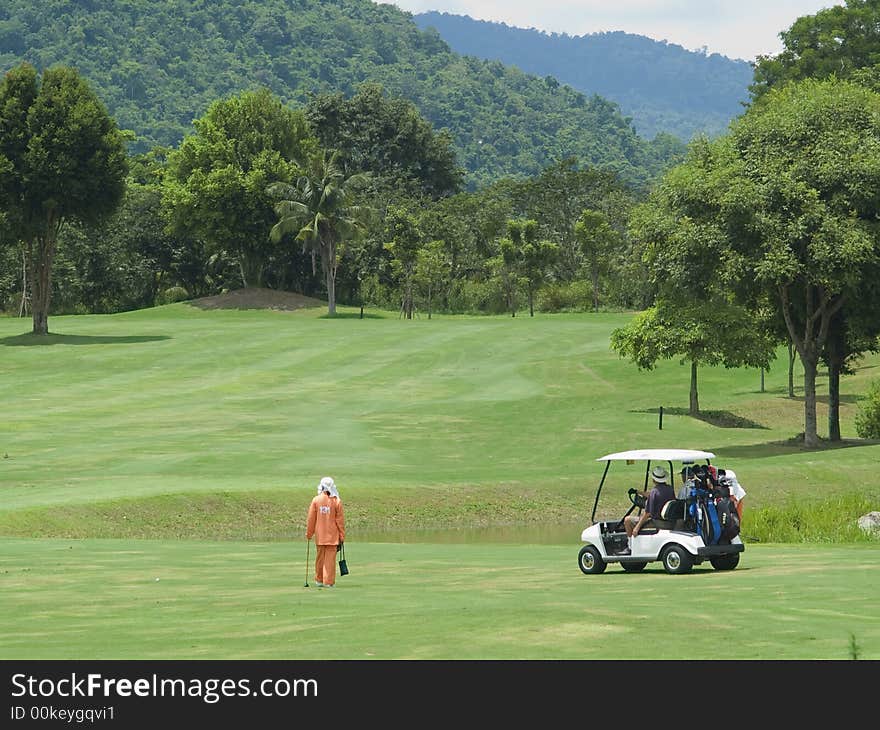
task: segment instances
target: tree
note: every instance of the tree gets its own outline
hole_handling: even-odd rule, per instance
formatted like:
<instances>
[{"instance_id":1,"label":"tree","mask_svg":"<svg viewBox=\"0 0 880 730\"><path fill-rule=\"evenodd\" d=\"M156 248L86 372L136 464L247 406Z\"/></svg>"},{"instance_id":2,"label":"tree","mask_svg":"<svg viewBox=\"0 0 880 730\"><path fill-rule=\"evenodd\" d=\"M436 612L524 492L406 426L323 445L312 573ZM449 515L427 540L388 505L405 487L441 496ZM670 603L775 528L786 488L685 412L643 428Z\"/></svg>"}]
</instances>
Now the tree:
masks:
<instances>
[{"instance_id":1,"label":"tree","mask_svg":"<svg viewBox=\"0 0 880 730\"><path fill-rule=\"evenodd\" d=\"M821 80L832 77L857 81L876 89L880 78L880 57L876 51L880 42L880 3L875 0L846 0L845 5L838 4L819 10L816 14L799 17L787 30L779 34L784 48L779 54L760 56L756 60L753 83L750 89L753 98L758 98L772 88L809 78Z\"/></svg>"},{"instance_id":2,"label":"tree","mask_svg":"<svg viewBox=\"0 0 880 730\"><path fill-rule=\"evenodd\" d=\"M275 221L274 201L266 189L272 182L291 182L297 170L296 161L315 145L309 138L303 113L287 108L266 89L246 92L213 102L205 115L194 122L195 132L185 138L178 149L170 153L163 195L172 232L206 239L212 253L227 253L238 261L243 287L262 286L265 267L269 252L268 232Z\"/></svg>"},{"instance_id":3,"label":"tree","mask_svg":"<svg viewBox=\"0 0 880 730\"><path fill-rule=\"evenodd\" d=\"M385 241L384 246L392 255L392 266L401 280L402 295L401 304L401 313L407 319L412 319L414 311L414 284L417 260L422 243L422 235L416 217L403 207L397 205L388 207L385 216L384 233Z\"/></svg>"},{"instance_id":4,"label":"tree","mask_svg":"<svg viewBox=\"0 0 880 730\"><path fill-rule=\"evenodd\" d=\"M506 309L514 318L518 305L518 292L523 283L522 278L519 273L521 262L521 250L515 241L509 237L503 237L498 244L499 254L488 262L500 281L505 300Z\"/></svg>"},{"instance_id":5,"label":"tree","mask_svg":"<svg viewBox=\"0 0 880 730\"><path fill-rule=\"evenodd\" d=\"M415 272L415 281L423 290L426 298L428 319L430 320L432 315L434 297L438 289L448 281L450 266L446 253L446 248L443 241L434 240L430 242L418 251Z\"/></svg>"},{"instance_id":6,"label":"tree","mask_svg":"<svg viewBox=\"0 0 880 730\"><path fill-rule=\"evenodd\" d=\"M598 312L599 304L599 278L602 267L606 265L610 255L622 242L622 238L616 230L612 228L606 216L600 211L587 209L582 212L575 225L575 237L586 260L590 269L593 293L593 310Z\"/></svg>"},{"instance_id":7,"label":"tree","mask_svg":"<svg viewBox=\"0 0 880 730\"><path fill-rule=\"evenodd\" d=\"M512 220L508 222L508 235L512 245L507 252L506 256L519 275L518 282L524 283L527 293L530 316L534 316L534 296L547 274L547 269L558 259L559 247L550 241L539 239L540 231L537 221L530 219L528 220ZM503 247L501 255L505 255Z\"/></svg>"},{"instance_id":8,"label":"tree","mask_svg":"<svg viewBox=\"0 0 880 730\"><path fill-rule=\"evenodd\" d=\"M575 228L578 218L585 209L603 210L605 200L619 196L624 186L621 181L614 173L587 166L581 167L576 158L566 158L548 166L537 176L521 183L516 191L517 207L525 217L539 221L545 238L557 242L560 250L557 262L557 278L566 282L577 278L582 259L575 233Z\"/></svg>"},{"instance_id":9,"label":"tree","mask_svg":"<svg viewBox=\"0 0 880 730\"><path fill-rule=\"evenodd\" d=\"M22 64L7 73L0 85L0 208L5 214L10 237L23 246L31 294L34 334L47 335L52 289L52 271L59 233L68 221L95 223L112 214L122 199L127 166L123 135L91 88L75 69L61 66L46 69L41 78L30 64Z\"/></svg>"},{"instance_id":10,"label":"tree","mask_svg":"<svg viewBox=\"0 0 880 730\"><path fill-rule=\"evenodd\" d=\"M712 143L702 141L693 145L688 161L670 172L659 187L668 216L658 216L650 240L654 266L681 280L684 271L702 281L719 281L747 307L764 299L784 323L804 368L804 444L817 447L816 392L817 365L836 326L836 317L855 296L859 296L880 255L880 230L875 222L880 194L880 95L848 82L807 80L767 91L731 128L731 134Z\"/></svg>"},{"instance_id":11,"label":"tree","mask_svg":"<svg viewBox=\"0 0 880 730\"><path fill-rule=\"evenodd\" d=\"M880 36L880 3L875 0L847 0L845 5L836 5L797 19L788 30L780 34L784 49L776 56L762 56L757 59L751 91L753 98L759 98L772 88L803 79L846 79L880 92L880 56L876 53ZM849 322L851 307L846 304L835 316L835 322L828 340L823 358L829 368L829 440L840 440L839 405L839 376L848 372L848 360L856 358L876 342L876 332L865 331L864 324L877 319L861 317L855 325ZM859 306L870 298L861 296Z\"/></svg>"},{"instance_id":12,"label":"tree","mask_svg":"<svg viewBox=\"0 0 880 730\"><path fill-rule=\"evenodd\" d=\"M767 368L775 345L762 328L753 326L753 316L741 307L718 296L712 302L693 300L684 291L678 298L658 301L656 305L639 314L625 327L615 329L611 336L611 347L623 357L630 358L641 370L652 370L659 360L680 356L682 363L690 363L689 415L698 416L700 411L697 377L698 365L721 366L732 368L746 366Z\"/></svg>"},{"instance_id":13,"label":"tree","mask_svg":"<svg viewBox=\"0 0 880 730\"><path fill-rule=\"evenodd\" d=\"M389 96L379 83L363 83L349 100L341 93L315 95L306 105L306 114L322 146L338 150L342 167L346 175L358 172L369 172L376 178L380 177L413 195L422 194L437 198L457 192L461 189L464 173L458 166L451 136L445 130L437 133L412 102L402 98Z\"/></svg>"},{"instance_id":14,"label":"tree","mask_svg":"<svg viewBox=\"0 0 880 730\"><path fill-rule=\"evenodd\" d=\"M867 272L875 267L880 255L880 233L875 222L880 193L880 95L846 82L809 80L770 90L733 127L733 139L741 163L739 178L746 177L758 192L760 235L744 253L753 259L756 278L774 291L792 341L804 366L805 392L805 445L818 446L816 415L816 377L818 362L829 342L834 340L847 306L864 286Z\"/></svg>"},{"instance_id":15,"label":"tree","mask_svg":"<svg viewBox=\"0 0 880 730\"><path fill-rule=\"evenodd\" d=\"M353 204L352 199L357 188L366 183L367 177L364 173L345 176L338 163L338 153L334 150L319 150L310 153L301 166L301 172L294 185L280 181L271 184L267 189L269 195L276 199L275 211L278 219L269 232L271 240L278 243L285 235L294 234L296 241L301 242L312 251L313 268L316 253L320 257L328 298L328 315L336 314L336 297L335 284L340 258L347 242L364 234L371 212L367 207Z\"/></svg>"}]
</instances>

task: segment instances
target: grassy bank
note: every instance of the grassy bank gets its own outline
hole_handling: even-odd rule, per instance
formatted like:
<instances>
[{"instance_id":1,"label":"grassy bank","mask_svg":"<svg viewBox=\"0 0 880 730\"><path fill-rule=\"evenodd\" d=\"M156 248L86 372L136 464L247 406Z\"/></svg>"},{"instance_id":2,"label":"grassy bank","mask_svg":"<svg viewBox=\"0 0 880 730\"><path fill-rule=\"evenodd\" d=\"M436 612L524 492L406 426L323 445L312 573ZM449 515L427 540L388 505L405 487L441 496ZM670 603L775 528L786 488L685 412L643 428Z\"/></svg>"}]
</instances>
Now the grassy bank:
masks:
<instances>
[{"instance_id":1,"label":"grassy bank","mask_svg":"<svg viewBox=\"0 0 880 730\"><path fill-rule=\"evenodd\" d=\"M626 314L545 315L533 317L439 317L410 321L389 316L327 318L317 309L295 311L207 310L177 304L113 316L52 317L49 339L27 336L28 320L0 318L0 397L7 408L0 424L0 471L4 498L0 507L0 534L10 535L275 539L300 519L321 475L332 474L341 488L354 526L369 530L403 527L471 527L552 520L579 522L588 517L601 470L596 458L608 452L643 446L685 446L715 451L718 464L735 469L748 493L749 510L784 508L797 501L822 514L850 494L877 505L880 488L874 476L880 445L856 439L852 422L859 395L875 372L880 357L866 358L842 384L842 444L807 452L791 438L802 430L803 399L787 397L787 361L777 361L760 388L760 374L752 370L700 369L701 419L686 416L689 367L671 361L646 374L608 350L609 333L628 319Z\"/></svg>"}]
</instances>

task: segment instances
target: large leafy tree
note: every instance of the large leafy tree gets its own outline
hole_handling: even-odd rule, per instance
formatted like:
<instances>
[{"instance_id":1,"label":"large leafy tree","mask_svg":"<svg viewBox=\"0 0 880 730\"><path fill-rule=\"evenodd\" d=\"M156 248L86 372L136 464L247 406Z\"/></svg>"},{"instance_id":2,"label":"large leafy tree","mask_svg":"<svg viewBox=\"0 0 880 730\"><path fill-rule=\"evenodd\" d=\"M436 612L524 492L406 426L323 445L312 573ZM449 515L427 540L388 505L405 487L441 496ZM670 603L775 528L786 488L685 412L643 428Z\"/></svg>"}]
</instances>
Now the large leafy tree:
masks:
<instances>
[{"instance_id":1,"label":"large leafy tree","mask_svg":"<svg viewBox=\"0 0 880 730\"><path fill-rule=\"evenodd\" d=\"M756 279L776 291L776 300L805 370L805 444L815 446L818 442L816 418L816 371L824 349L840 335L836 331L853 297L858 297L870 272L876 269L880 248L876 215L880 201L880 95L846 82L809 80L770 90L735 126L732 137L741 163L739 178L746 177L758 192L760 236L745 253L754 259Z\"/></svg>"},{"instance_id":2,"label":"large leafy tree","mask_svg":"<svg viewBox=\"0 0 880 730\"><path fill-rule=\"evenodd\" d=\"M678 357L690 367L689 415L699 416L698 367L723 365L728 368L747 366L767 368L772 355L774 342L761 327L754 327L753 317L743 308L719 296L710 302L691 299L686 296L660 300L652 307L639 314L627 325L612 332L611 347L622 356L631 359L639 369L652 370L660 360Z\"/></svg>"},{"instance_id":3,"label":"large leafy tree","mask_svg":"<svg viewBox=\"0 0 880 730\"><path fill-rule=\"evenodd\" d=\"M123 195L127 164L123 135L87 82L75 69L61 66L46 69L40 78L35 67L22 63L8 72L0 85L0 208L5 214L10 239L19 242L23 248L31 294L34 334L47 335L52 291L52 271L59 233L68 221L94 223L107 217L118 207Z\"/></svg>"},{"instance_id":4,"label":"large leafy tree","mask_svg":"<svg viewBox=\"0 0 880 730\"><path fill-rule=\"evenodd\" d=\"M412 195L423 194L435 198L458 192L462 186L464 171L458 166L451 136L445 131L436 132L411 101L388 95L379 83L364 83L350 99L341 93L314 95L306 105L306 114L322 146L339 151L339 162L345 173L367 172Z\"/></svg>"},{"instance_id":5,"label":"large leafy tree","mask_svg":"<svg viewBox=\"0 0 880 730\"><path fill-rule=\"evenodd\" d=\"M620 196L626 197L626 189L621 180L612 172L581 164L575 157L568 157L547 166L540 174L517 185L513 193L516 208L524 217L539 220L543 233L543 238L556 242L560 249L556 267L556 277L564 282L578 278L583 260L583 256L575 230L578 219L586 208L609 214L612 205L615 210L620 208Z\"/></svg>"},{"instance_id":6,"label":"large leafy tree","mask_svg":"<svg viewBox=\"0 0 880 730\"><path fill-rule=\"evenodd\" d=\"M650 289L657 294L655 303L635 317L629 324L612 332L611 348L635 363L640 370L652 370L660 360L677 358L690 365L689 413L694 416L700 413L698 378L700 365L732 368L746 366L766 368L774 355L776 339L764 320L770 315L756 296L750 309L738 302L730 285L735 279L735 270L724 266L725 226L723 216L716 210L727 191L722 181L711 173L716 151L704 138L692 144L688 160L665 176L644 203L634 209L630 222L630 236L640 250L645 266L651 273Z\"/></svg>"},{"instance_id":7,"label":"large leafy tree","mask_svg":"<svg viewBox=\"0 0 880 730\"><path fill-rule=\"evenodd\" d=\"M822 79L846 79L880 92L880 0L848 0L843 3L797 19L788 30L780 34L784 48L778 55L758 57L751 91L753 98L758 98L772 88L809 78ZM863 353L876 347L878 326L873 323L880 321L880 298L862 296L845 304L835 315L835 322L822 357L829 369L829 440L840 440L840 399L839 381L841 374L851 373L851 363ZM874 313L864 316L865 303L873 303Z\"/></svg>"},{"instance_id":8,"label":"large leafy tree","mask_svg":"<svg viewBox=\"0 0 880 730\"><path fill-rule=\"evenodd\" d=\"M526 289L530 316L534 316L534 302L535 294L546 277L550 266L558 259L559 247L551 241L540 238L540 229L537 221L529 219L527 220L509 220L508 225L508 239L502 242L502 254L515 268L518 275L517 279Z\"/></svg>"},{"instance_id":9,"label":"large leafy tree","mask_svg":"<svg viewBox=\"0 0 880 730\"><path fill-rule=\"evenodd\" d=\"M414 312L414 284L419 252L423 242L422 234L416 215L402 206L394 205L387 208L383 229L384 247L392 256L392 267L395 273L399 277L401 290L401 314L407 319L412 319Z\"/></svg>"},{"instance_id":10,"label":"large leafy tree","mask_svg":"<svg viewBox=\"0 0 880 730\"><path fill-rule=\"evenodd\" d=\"M582 212L575 225L575 236L589 268L592 283L593 297L593 310L598 312L599 304L600 272L606 267L613 252L621 247L623 239L617 230L612 227L605 214L600 211L586 209Z\"/></svg>"},{"instance_id":11,"label":"large leafy tree","mask_svg":"<svg viewBox=\"0 0 880 730\"><path fill-rule=\"evenodd\" d=\"M274 201L266 189L273 182L291 182L297 171L296 160L315 147L302 112L289 108L265 88L255 91L248 91L213 102L204 116L194 122L195 132L184 139L179 148L170 154L164 184L163 200L168 212L170 227L176 233L205 239L212 254L226 254L238 261L243 285L249 287L262 286L266 263L271 252L268 232L275 222Z\"/></svg>"},{"instance_id":12,"label":"large leafy tree","mask_svg":"<svg viewBox=\"0 0 880 730\"><path fill-rule=\"evenodd\" d=\"M313 267L316 255L320 258L328 296L328 315L336 314L336 278L341 257L347 243L364 235L371 216L371 209L354 203L356 194L367 181L367 173L358 173L346 176L340 165L336 150L318 150L312 152L301 165L301 171L294 184L277 181L268 186L267 193L276 200L275 209L277 220L271 228L269 234L272 241L277 242L290 235L312 252Z\"/></svg>"},{"instance_id":13,"label":"large leafy tree","mask_svg":"<svg viewBox=\"0 0 880 730\"><path fill-rule=\"evenodd\" d=\"M418 251L415 269L415 282L423 291L427 307L428 320L432 318L433 304L437 291L448 282L450 267L443 241L435 240L428 243Z\"/></svg>"},{"instance_id":14,"label":"large leafy tree","mask_svg":"<svg viewBox=\"0 0 880 730\"><path fill-rule=\"evenodd\" d=\"M760 97L771 88L808 78L827 79L832 76L839 79L850 79L863 82L875 87L880 85L880 0L847 0L842 4L835 4L814 14L800 17L785 31L780 34L784 49L777 55L759 56L756 62L751 93L754 98Z\"/></svg>"},{"instance_id":15,"label":"large leafy tree","mask_svg":"<svg viewBox=\"0 0 880 730\"><path fill-rule=\"evenodd\" d=\"M816 376L819 362L848 303L861 296L880 256L880 232L875 218L880 202L880 95L848 82L806 80L770 90L733 124L729 135L714 142L695 145L689 161L669 174L663 183L668 214L649 239L654 262L673 278L689 271L703 281L719 281L750 306L764 299L784 323L804 368L804 444L811 447L819 445L816 412Z\"/></svg>"}]
</instances>

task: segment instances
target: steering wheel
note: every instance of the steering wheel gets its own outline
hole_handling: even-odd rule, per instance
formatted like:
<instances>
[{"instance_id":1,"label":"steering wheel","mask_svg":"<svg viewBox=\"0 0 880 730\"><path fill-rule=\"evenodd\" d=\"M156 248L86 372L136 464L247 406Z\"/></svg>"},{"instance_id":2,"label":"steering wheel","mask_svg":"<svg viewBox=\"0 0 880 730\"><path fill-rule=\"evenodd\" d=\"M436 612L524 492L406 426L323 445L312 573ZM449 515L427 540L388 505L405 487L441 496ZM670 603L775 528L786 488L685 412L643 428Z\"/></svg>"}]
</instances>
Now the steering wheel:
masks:
<instances>
[{"instance_id":1,"label":"steering wheel","mask_svg":"<svg viewBox=\"0 0 880 730\"><path fill-rule=\"evenodd\" d=\"M628 497L632 504L640 509L644 509L646 505L646 497L635 488L630 488L628 491Z\"/></svg>"}]
</instances>

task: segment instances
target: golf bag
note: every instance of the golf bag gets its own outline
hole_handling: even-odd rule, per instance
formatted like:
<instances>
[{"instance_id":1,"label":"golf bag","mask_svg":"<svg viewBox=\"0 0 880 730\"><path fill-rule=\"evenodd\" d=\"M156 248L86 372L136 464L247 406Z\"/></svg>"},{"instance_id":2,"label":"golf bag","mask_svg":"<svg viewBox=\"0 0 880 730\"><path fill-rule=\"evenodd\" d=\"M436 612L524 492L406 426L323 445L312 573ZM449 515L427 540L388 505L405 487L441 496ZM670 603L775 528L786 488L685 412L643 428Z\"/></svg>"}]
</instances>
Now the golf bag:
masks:
<instances>
[{"instance_id":1,"label":"golf bag","mask_svg":"<svg viewBox=\"0 0 880 730\"><path fill-rule=\"evenodd\" d=\"M716 500L716 507L720 529L720 541L725 544L729 544L731 540L739 534L740 530L740 522L737 510L732 500L729 496L723 496Z\"/></svg>"},{"instance_id":2,"label":"golf bag","mask_svg":"<svg viewBox=\"0 0 880 730\"><path fill-rule=\"evenodd\" d=\"M700 535L707 546L717 544L721 537L722 532L717 509L713 495L710 491L697 487L691 487L687 500L688 515L698 535Z\"/></svg>"}]
</instances>

